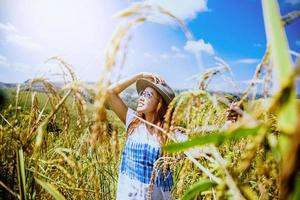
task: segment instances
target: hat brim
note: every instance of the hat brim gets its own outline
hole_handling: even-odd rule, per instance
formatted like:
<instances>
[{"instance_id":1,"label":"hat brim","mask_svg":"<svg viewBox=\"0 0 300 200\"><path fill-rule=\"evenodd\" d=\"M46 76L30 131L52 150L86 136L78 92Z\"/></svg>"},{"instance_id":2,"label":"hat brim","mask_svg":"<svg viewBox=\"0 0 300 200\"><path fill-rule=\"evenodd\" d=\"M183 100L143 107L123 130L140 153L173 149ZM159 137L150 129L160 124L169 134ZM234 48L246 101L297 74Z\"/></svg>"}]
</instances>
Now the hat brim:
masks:
<instances>
[{"instance_id":1,"label":"hat brim","mask_svg":"<svg viewBox=\"0 0 300 200\"><path fill-rule=\"evenodd\" d=\"M154 88L163 98L166 104L168 105L172 100L172 98L162 90L159 86L152 82L146 79L138 79L136 82L136 87L138 94L145 89L145 88L150 87Z\"/></svg>"}]
</instances>

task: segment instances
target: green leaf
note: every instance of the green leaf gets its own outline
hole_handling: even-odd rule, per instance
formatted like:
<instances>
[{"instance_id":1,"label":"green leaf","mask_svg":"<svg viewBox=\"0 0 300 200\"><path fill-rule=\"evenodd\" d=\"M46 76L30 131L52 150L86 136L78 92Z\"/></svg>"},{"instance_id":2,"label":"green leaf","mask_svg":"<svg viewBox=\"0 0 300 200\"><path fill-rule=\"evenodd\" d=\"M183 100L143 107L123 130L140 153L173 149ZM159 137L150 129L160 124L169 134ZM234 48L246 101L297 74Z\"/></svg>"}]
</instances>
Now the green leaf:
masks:
<instances>
[{"instance_id":1,"label":"green leaf","mask_svg":"<svg viewBox=\"0 0 300 200\"><path fill-rule=\"evenodd\" d=\"M291 95L289 99L284 104L279 113L278 117L278 121L280 129L284 131L286 133L290 134L294 133L295 130L297 125L297 110L296 99L296 94L294 90L293 90Z\"/></svg>"},{"instance_id":2,"label":"green leaf","mask_svg":"<svg viewBox=\"0 0 300 200\"><path fill-rule=\"evenodd\" d=\"M205 191L217 185L217 183L213 181L206 179L204 179L192 185L185 193L181 198L181 200L188 200L192 199L201 192Z\"/></svg>"},{"instance_id":3,"label":"green leaf","mask_svg":"<svg viewBox=\"0 0 300 200\"><path fill-rule=\"evenodd\" d=\"M26 188L26 181L25 168L24 159L23 150L21 149L20 148L17 152L17 170L18 176L19 188L20 198L21 200L25 199L25 200L27 199Z\"/></svg>"},{"instance_id":4,"label":"green leaf","mask_svg":"<svg viewBox=\"0 0 300 200\"><path fill-rule=\"evenodd\" d=\"M65 200L65 197L57 190L56 189L54 186L46 182L42 181L37 178L35 178L36 182L40 184L43 188L57 200Z\"/></svg>"},{"instance_id":5,"label":"green leaf","mask_svg":"<svg viewBox=\"0 0 300 200\"><path fill-rule=\"evenodd\" d=\"M274 0L262 0L265 27L266 31L267 39L271 49L271 57L273 62L274 68L277 74L281 86L284 83L292 72L292 65L288 47L287 40L285 33L284 28L279 11L278 3Z\"/></svg>"},{"instance_id":6,"label":"green leaf","mask_svg":"<svg viewBox=\"0 0 300 200\"><path fill-rule=\"evenodd\" d=\"M289 49L285 32L283 24L279 10L278 3L274 0L262 0L263 12L268 44L270 45L272 64L274 67L275 74L279 83L280 88L291 88L281 107L279 111L279 126L284 132L292 134L295 130L297 119L296 94L294 88L294 79L292 67L291 57L289 54ZM280 95L286 95L284 92ZM275 85L278 81L274 81ZM279 89L278 93L282 92Z\"/></svg>"},{"instance_id":7,"label":"green leaf","mask_svg":"<svg viewBox=\"0 0 300 200\"><path fill-rule=\"evenodd\" d=\"M263 126L257 126L255 127L242 127L238 129L236 129L230 132L220 132L212 133L205 135L197 136L193 137L189 140L184 142L178 142L174 143L164 146L164 150L170 152L174 152L183 151L187 149L192 147L205 145L210 144L218 144L222 143L227 140L235 140L249 136L258 134L259 129Z\"/></svg>"},{"instance_id":8,"label":"green leaf","mask_svg":"<svg viewBox=\"0 0 300 200\"><path fill-rule=\"evenodd\" d=\"M294 189L291 195L291 198L289 199L295 200L299 200L300 198L300 178L299 174L297 175L296 175L294 187Z\"/></svg>"},{"instance_id":9,"label":"green leaf","mask_svg":"<svg viewBox=\"0 0 300 200\"><path fill-rule=\"evenodd\" d=\"M247 200L258 200L259 198L257 195L250 186L246 185L242 186L240 186L241 191L242 191L244 196L245 196Z\"/></svg>"}]
</instances>

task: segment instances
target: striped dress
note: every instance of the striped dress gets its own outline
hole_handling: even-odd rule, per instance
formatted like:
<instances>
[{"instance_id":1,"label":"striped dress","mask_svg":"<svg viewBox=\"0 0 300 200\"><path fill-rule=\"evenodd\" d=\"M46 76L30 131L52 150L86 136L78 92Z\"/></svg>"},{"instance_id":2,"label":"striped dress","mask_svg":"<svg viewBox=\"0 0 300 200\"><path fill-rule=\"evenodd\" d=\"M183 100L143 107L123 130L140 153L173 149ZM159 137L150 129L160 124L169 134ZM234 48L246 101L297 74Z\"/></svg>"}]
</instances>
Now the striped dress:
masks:
<instances>
[{"instance_id":1,"label":"striped dress","mask_svg":"<svg viewBox=\"0 0 300 200\"><path fill-rule=\"evenodd\" d=\"M151 176L154 164L154 163L161 155L161 147L157 138L149 133L144 123L141 123L127 139L122 153L122 157L119 172L118 184L117 193L117 200L142 200L147 199ZM173 199L170 193L173 183L172 173L169 171L163 174L161 169L155 169L154 188L152 194L152 200L164 200ZM126 115L126 133L130 123L134 118L135 111L129 108Z\"/></svg>"}]
</instances>

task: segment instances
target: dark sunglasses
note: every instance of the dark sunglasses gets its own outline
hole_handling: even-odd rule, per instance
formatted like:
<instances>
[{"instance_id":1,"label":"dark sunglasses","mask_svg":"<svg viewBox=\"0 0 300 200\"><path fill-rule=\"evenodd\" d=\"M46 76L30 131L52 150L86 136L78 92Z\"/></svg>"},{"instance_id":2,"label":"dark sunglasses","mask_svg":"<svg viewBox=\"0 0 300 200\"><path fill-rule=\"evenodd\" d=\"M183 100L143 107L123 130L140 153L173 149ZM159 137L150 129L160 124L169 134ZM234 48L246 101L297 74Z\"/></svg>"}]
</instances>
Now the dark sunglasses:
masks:
<instances>
[{"instance_id":1,"label":"dark sunglasses","mask_svg":"<svg viewBox=\"0 0 300 200\"><path fill-rule=\"evenodd\" d=\"M152 97L153 95L153 93L147 90L143 90L145 91L140 91L139 96L140 98L142 96L148 99Z\"/></svg>"}]
</instances>

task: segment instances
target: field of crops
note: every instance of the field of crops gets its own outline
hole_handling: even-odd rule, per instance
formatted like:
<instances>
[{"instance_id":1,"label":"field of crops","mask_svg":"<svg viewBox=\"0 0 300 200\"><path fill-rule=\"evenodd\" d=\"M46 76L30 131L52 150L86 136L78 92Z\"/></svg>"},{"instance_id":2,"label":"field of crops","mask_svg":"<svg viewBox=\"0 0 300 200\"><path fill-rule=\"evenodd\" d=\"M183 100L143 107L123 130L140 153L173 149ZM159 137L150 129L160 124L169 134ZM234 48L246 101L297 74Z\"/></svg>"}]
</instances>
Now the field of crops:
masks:
<instances>
[{"instance_id":1,"label":"field of crops","mask_svg":"<svg viewBox=\"0 0 300 200\"><path fill-rule=\"evenodd\" d=\"M249 88L239 98L228 94L212 93L206 90L211 78L231 68L220 58L216 58L219 67L207 70L198 84L198 90L179 92L169 106L165 118L163 132L169 138L164 148L164 155L155 164L164 169L171 168L174 176L174 187L171 194L177 199L300 199L300 140L299 101L296 97L295 81L300 72L300 61L293 62L287 44L284 26L300 15L295 13L282 20L275 0L262 0L263 11L268 43L264 56L258 65ZM120 157L125 139L125 126L111 110L105 108L108 86L119 77L125 58L132 28L147 22L147 16L157 12L170 18L182 28L187 40L193 40L193 36L182 21L161 8L138 3L118 14L119 18L125 18L126 22L117 27L106 53L104 69L96 86L92 86L80 81L67 61L59 57L49 58L61 65L67 73L68 80L62 88L58 88L44 77L35 77L26 84L19 85L15 88L1 89L0 94L3 103L0 108L0 199L115 199ZM236 122L228 123L228 108L233 101L239 106L233 110L241 116ZM259 77L265 80L263 97L255 98L255 80ZM272 96L269 91L272 84L271 75L274 71L278 76L278 88ZM136 99L124 91L123 96L130 107L134 108ZM174 131L179 131L190 139L184 142L179 142L173 136Z\"/></svg>"}]
</instances>

